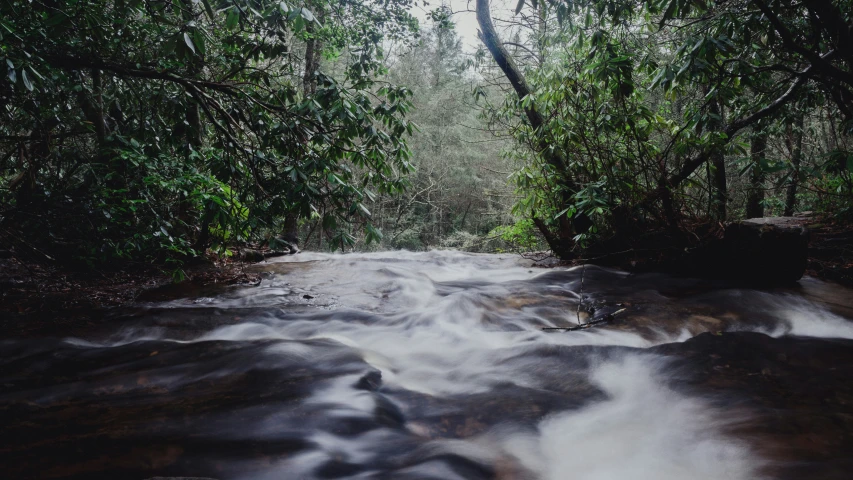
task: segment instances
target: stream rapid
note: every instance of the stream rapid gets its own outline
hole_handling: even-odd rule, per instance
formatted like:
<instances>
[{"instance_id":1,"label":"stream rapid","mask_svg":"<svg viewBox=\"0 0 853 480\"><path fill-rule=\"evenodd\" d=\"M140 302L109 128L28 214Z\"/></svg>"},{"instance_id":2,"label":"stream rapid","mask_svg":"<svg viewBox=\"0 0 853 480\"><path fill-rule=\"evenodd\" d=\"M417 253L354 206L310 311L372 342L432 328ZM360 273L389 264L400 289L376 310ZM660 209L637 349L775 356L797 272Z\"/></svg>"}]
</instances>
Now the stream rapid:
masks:
<instances>
[{"instance_id":1,"label":"stream rapid","mask_svg":"<svg viewBox=\"0 0 853 480\"><path fill-rule=\"evenodd\" d=\"M593 266L541 269L519 256L434 251L345 254L299 253L252 267L262 275L261 285L154 292L134 307L110 312L108 320L66 337L7 338L0 341L0 418L4 427L0 456L9 478L143 479L162 475L236 479L389 479L654 480L843 479L853 473L853 291L807 278L791 289L757 290L659 274L632 274ZM579 323L600 322L592 328L576 331L545 330Z\"/></svg>"}]
</instances>

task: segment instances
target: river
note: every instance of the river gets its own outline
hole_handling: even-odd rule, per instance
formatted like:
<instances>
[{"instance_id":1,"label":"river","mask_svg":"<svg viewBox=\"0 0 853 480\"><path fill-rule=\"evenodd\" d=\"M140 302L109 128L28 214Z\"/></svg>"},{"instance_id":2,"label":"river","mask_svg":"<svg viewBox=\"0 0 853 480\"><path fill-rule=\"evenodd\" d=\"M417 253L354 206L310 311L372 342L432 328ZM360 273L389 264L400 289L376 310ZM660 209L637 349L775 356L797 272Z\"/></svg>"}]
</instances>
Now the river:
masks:
<instances>
[{"instance_id":1,"label":"river","mask_svg":"<svg viewBox=\"0 0 853 480\"><path fill-rule=\"evenodd\" d=\"M853 291L806 277L796 287L768 290L735 288L723 283L652 274L633 275L597 267L538 269L519 256L432 252L390 252L338 255L305 252L252 267L264 278L259 286L161 289L144 296L136 306L107 312L106 319L63 336L33 336L0 340L0 458L7 478L142 479L158 476L187 476L225 479L490 479L591 480L850 479L853 463ZM581 331L546 329L574 326L579 322L601 322Z\"/></svg>"}]
</instances>

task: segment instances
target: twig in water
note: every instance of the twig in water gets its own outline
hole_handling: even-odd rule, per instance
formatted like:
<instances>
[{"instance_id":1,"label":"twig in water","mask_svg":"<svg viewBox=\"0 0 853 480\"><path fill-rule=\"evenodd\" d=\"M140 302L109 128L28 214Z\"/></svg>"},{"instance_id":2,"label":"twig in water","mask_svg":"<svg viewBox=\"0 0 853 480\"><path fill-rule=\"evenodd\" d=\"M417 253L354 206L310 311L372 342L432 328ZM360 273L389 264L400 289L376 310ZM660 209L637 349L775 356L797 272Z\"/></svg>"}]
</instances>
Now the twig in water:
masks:
<instances>
[{"instance_id":1,"label":"twig in water","mask_svg":"<svg viewBox=\"0 0 853 480\"><path fill-rule=\"evenodd\" d=\"M596 325L599 325L603 323L608 323L613 320L616 315L623 313L627 309L623 308L596 320L590 321L585 323L570 327L542 327L541 329L544 331L573 331L586 329Z\"/></svg>"}]
</instances>

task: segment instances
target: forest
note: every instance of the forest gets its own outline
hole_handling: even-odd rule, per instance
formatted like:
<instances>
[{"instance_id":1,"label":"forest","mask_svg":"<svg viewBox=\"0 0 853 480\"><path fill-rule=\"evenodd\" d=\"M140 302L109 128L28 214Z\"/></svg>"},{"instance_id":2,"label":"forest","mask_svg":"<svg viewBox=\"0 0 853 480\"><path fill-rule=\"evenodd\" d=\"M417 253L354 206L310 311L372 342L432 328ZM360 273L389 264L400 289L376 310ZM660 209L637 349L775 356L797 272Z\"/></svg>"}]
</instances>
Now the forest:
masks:
<instances>
[{"instance_id":1,"label":"forest","mask_svg":"<svg viewBox=\"0 0 853 480\"><path fill-rule=\"evenodd\" d=\"M853 0L0 0L0 474L10 480L838 480L853 475Z\"/></svg>"},{"instance_id":2,"label":"forest","mask_svg":"<svg viewBox=\"0 0 853 480\"><path fill-rule=\"evenodd\" d=\"M853 218L853 5L847 0L769 1L605 0L520 0L512 5L484 0L431 4L415 0L270 1L266 0L4 0L0 5L0 50L7 69L0 82L0 238L3 250L36 261L100 268L126 264L152 264L180 274L183 264L203 255L233 256L245 244L278 250L292 246L312 250L458 249L479 252L520 252L549 250L562 259L662 242L680 248L730 220L813 212L842 224ZM463 46L456 19L476 15L479 45Z\"/></svg>"}]
</instances>

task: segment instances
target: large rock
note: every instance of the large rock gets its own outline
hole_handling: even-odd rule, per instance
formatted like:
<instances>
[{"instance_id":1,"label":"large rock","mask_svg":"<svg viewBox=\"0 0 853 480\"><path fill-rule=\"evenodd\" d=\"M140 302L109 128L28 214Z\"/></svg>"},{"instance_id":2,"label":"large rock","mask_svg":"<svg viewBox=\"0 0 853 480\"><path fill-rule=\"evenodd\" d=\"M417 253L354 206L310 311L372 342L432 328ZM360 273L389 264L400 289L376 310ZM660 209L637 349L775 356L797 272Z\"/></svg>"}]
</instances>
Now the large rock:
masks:
<instances>
[{"instance_id":1,"label":"large rock","mask_svg":"<svg viewBox=\"0 0 853 480\"><path fill-rule=\"evenodd\" d=\"M727 258L725 263L732 278L765 284L780 284L797 282L803 275L807 266L809 234L804 222L805 218L795 217L769 217L750 219L730 224L726 227L722 243L723 253Z\"/></svg>"}]
</instances>

